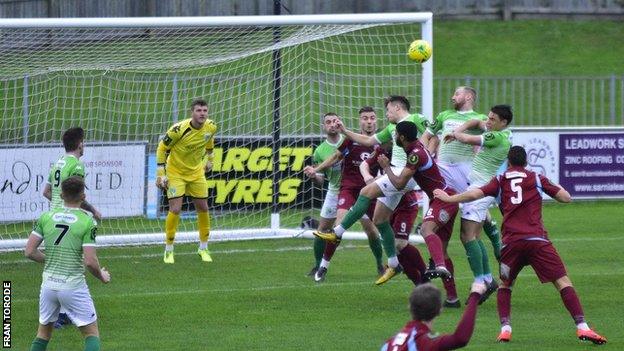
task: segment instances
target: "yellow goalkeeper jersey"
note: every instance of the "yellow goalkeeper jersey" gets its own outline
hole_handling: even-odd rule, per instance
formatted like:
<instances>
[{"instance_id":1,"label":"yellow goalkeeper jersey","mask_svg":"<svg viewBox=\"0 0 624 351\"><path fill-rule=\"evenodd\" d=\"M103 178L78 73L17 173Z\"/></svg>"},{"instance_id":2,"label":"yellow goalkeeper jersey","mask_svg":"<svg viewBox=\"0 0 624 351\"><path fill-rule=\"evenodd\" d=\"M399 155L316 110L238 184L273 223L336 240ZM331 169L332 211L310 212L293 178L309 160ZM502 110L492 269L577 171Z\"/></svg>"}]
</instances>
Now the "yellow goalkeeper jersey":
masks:
<instances>
[{"instance_id":1,"label":"yellow goalkeeper jersey","mask_svg":"<svg viewBox=\"0 0 624 351\"><path fill-rule=\"evenodd\" d=\"M200 129L192 127L190 118L173 125L166 133L164 137L159 143L157 150L157 161L158 165L166 165L166 173L169 177L174 176L190 179L199 177L204 175L204 167L206 163L207 156L211 154L214 147L214 136L218 128L212 120L207 119Z\"/></svg>"}]
</instances>

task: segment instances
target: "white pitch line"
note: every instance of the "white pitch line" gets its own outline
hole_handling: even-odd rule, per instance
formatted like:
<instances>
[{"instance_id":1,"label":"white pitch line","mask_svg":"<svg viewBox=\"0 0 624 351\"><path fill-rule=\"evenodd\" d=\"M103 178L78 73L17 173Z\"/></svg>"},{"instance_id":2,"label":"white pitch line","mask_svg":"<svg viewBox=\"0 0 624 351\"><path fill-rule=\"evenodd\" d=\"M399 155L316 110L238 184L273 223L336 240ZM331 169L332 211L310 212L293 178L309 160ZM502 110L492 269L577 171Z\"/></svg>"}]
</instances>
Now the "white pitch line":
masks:
<instances>
[{"instance_id":1,"label":"white pitch line","mask_svg":"<svg viewBox=\"0 0 624 351\"><path fill-rule=\"evenodd\" d=\"M270 249L243 249L217 250L211 251L211 253L218 254L254 253L265 252L279 252L302 251L306 251L312 248L309 246L297 246L295 247L289 247ZM555 243L560 242L585 242L608 241L624 241L624 237L601 237L597 238L555 238L550 240ZM148 254L125 255L99 255L99 258L104 259L121 259L144 258L149 258L162 256L162 253L146 253ZM4 264L23 264L33 262L26 259L16 259L14 260L0 261L0 266ZM360 248L365 248L369 246L365 245L342 244L339 248L349 249ZM194 252L176 252L177 256L193 255L197 254ZM105 250L110 248L101 248Z\"/></svg>"},{"instance_id":2,"label":"white pitch line","mask_svg":"<svg viewBox=\"0 0 624 351\"><path fill-rule=\"evenodd\" d=\"M106 299L111 298L115 299L170 295L204 294L219 293L229 293L255 291L266 291L286 289L288 290L317 288L330 287L369 286L373 288L383 288L381 287L375 287L371 279L366 281L329 283L327 282L320 284L316 283L292 285L277 285L240 288L210 289L195 289L168 291L156 291L129 293L121 293L94 295L94 299ZM580 274L573 274L572 277L591 276L599 276L624 275L624 272L596 272ZM38 302L39 298L24 298L22 299L13 299L12 301L17 303L28 302ZM537 280L535 274L531 272L524 272L519 274L518 278L529 278ZM406 279L404 280L394 280L385 284L406 284L411 285L410 281ZM463 277L454 279L457 281L463 281L472 280L472 277Z\"/></svg>"},{"instance_id":3,"label":"white pitch line","mask_svg":"<svg viewBox=\"0 0 624 351\"><path fill-rule=\"evenodd\" d=\"M219 250L211 250L211 254L226 254L249 253L274 252L283 252L306 251L312 250L312 246L295 246L291 247L274 248L260 249L241 249ZM149 258L156 257L160 257L164 254L161 252L157 253L148 253L132 255L98 255L99 260L118 259ZM15 260L9 260L0 262L0 265L7 264L19 264L32 263L32 261L27 259L17 259ZM369 245L363 245L343 244L338 248L348 249L367 248ZM178 256L197 255L195 251L189 252L176 252L175 255Z\"/></svg>"}]
</instances>

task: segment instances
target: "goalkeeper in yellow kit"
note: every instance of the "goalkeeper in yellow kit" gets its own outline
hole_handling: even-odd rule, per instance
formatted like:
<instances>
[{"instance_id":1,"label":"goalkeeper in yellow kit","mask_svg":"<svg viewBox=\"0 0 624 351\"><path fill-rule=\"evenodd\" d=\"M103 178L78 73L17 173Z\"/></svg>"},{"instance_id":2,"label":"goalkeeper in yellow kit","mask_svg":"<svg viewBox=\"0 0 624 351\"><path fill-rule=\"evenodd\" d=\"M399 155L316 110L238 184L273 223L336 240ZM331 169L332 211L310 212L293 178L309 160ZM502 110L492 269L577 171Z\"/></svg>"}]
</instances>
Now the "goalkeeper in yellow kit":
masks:
<instances>
[{"instance_id":1,"label":"goalkeeper in yellow kit","mask_svg":"<svg viewBox=\"0 0 624 351\"><path fill-rule=\"evenodd\" d=\"M173 244L180 217L183 195L192 197L196 209L200 242L198 254L205 263L213 261L207 247L210 228L210 219L208 213L206 173L212 168L212 151L214 147L214 138L217 128L213 121L207 118L208 108L206 101L199 99L193 101L191 107L191 117L175 124L168 130L164 137L159 143L157 150L157 176L156 185L167 194L169 209L165 223L166 243L164 257L164 263L174 264Z\"/></svg>"}]
</instances>

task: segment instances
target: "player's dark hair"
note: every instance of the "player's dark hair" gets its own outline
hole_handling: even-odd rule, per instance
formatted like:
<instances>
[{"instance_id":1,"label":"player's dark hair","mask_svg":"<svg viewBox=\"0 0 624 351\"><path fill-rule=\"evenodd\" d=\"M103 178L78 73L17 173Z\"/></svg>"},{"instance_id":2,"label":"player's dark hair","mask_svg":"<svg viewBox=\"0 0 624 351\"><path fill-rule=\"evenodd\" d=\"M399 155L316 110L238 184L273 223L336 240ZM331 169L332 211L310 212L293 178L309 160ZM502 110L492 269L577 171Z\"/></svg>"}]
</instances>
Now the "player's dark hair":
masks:
<instances>
[{"instance_id":1,"label":"player's dark hair","mask_svg":"<svg viewBox=\"0 0 624 351\"><path fill-rule=\"evenodd\" d=\"M325 113L322 117L323 121L327 116L336 116L336 117L338 116L337 113L333 112L329 112Z\"/></svg>"},{"instance_id":2,"label":"player's dark hair","mask_svg":"<svg viewBox=\"0 0 624 351\"><path fill-rule=\"evenodd\" d=\"M421 321L430 321L439 315L442 305L442 295L440 290L432 284L428 283L417 286L410 295L409 300L410 311L413 319Z\"/></svg>"},{"instance_id":3,"label":"player's dark hair","mask_svg":"<svg viewBox=\"0 0 624 351\"><path fill-rule=\"evenodd\" d=\"M513 115L512 110L510 105L495 105L489 110L499 116L500 120L506 120L508 126L512 123Z\"/></svg>"},{"instance_id":4,"label":"player's dark hair","mask_svg":"<svg viewBox=\"0 0 624 351\"><path fill-rule=\"evenodd\" d=\"M525 149L521 146L512 146L509 151L508 154L509 165L514 166L525 167L527 164L527 155Z\"/></svg>"},{"instance_id":5,"label":"player's dark hair","mask_svg":"<svg viewBox=\"0 0 624 351\"><path fill-rule=\"evenodd\" d=\"M80 127L73 127L65 131L62 138L64 148L66 152L70 152L74 151L78 149L79 145L84 139L84 130Z\"/></svg>"},{"instance_id":6,"label":"player's dark hair","mask_svg":"<svg viewBox=\"0 0 624 351\"><path fill-rule=\"evenodd\" d=\"M403 135L408 142L412 142L416 140L417 140L417 135L418 131L416 126L413 122L407 121L403 121L399 123L398 123L396 127L397 136L398 135Z\"/></svg>"},{"instance_id":7,"label":"player's dark hair","mask_svg":"<svg viewBox=\"0 0 624 351\"><path fill-rule=\"evenodd\" d=\"M79 201L81 196L85 189L85 184L83 178L79 176L71 176L63 181L61 184L62 198L67 201L74 202Z\"/></svg>"},{"instance_id":8,"label":"player's dark hair","mask_svg":"<svg viewBox=\"0 0 624 351\"><path fill-rule=\"evenodd\" d=\"M374 108L370 106L365 106L361 108L360 108L358 112L358 114L361 114L367 112L375 112Z\"/></svg>"},{"instance_id":9,"label":"player's dark hair","mask_svg":"<svg viewBox=\"0 0 624 351\"><path fill-rule=\"evenodd\" d=\"M406 97L398 95L390 95L384 99L384 107L388 108L386 106L390 103L400 104L401 108L407 111L409 111L411 106L409 101Z\"/></svg>"},{"instance_id":10,"label":"player's dark hair","mask_svg":"<svg viewBox=\"0 0 624 351\"><path fill-rule=\"evenodd\" d=\"M195 107L198 106L208 106L207 102L203 99L196 99L192 101L191 106L191 111L194 111Z\"/></svg>"}]
</instances>

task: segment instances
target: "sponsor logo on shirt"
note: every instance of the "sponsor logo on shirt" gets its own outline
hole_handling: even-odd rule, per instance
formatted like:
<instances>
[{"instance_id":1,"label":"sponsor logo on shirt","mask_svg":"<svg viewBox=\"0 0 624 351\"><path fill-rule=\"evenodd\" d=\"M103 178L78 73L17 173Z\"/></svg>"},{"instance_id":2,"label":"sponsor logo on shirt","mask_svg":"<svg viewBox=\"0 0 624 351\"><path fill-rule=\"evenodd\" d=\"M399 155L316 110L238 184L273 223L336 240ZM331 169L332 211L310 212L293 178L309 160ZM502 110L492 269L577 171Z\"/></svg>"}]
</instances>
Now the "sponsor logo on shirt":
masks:
<instances>
[{"instance_id":1,"label":"sponsor logo on shirt","mask_svg":"<svg viewBox=\"0 0 624 351\"><path fill-rule=\"evenodd\" d=\"M55 213L52 218L55 222L75 223L77 221L77 217L73 214L69 213Z\"/></svg>"}]
</instances>

